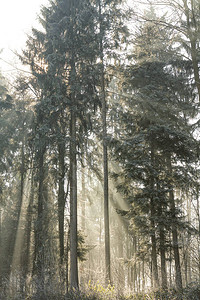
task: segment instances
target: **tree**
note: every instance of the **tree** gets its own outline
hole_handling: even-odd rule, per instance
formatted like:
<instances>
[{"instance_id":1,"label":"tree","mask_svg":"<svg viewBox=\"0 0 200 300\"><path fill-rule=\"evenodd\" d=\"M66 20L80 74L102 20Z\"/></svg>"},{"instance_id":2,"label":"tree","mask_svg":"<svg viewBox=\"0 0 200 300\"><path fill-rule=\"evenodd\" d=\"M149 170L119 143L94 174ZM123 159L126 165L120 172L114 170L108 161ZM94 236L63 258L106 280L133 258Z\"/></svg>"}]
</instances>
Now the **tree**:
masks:
<instances>
[{"instance_id":1,"label":"tree","mask_svg":"<svg viewBox=\"0 0 200 300\"><path fill-rule=\"evenodd\" d=\"M106 118L107 114L106 101L105 82L104 65L104 59L103 38L103 34L106 34L103 32L102 23L102 5L100 0L99 2L99 27L100 25L99 33L100 37L99 42L100 53L101 65L101 90L102 112L102 117L103 139L103 164L104 192L104 219L105 241L105 257L106 277L106 281L107 285L111 280L111 271L110 250L110 237L109 214L109 198L108 175L108 164L107 141L107 125Z\"/></svg>"},{"instance_id":2,"label":"tree","mask_svg":"<svg viewBox=\"0 0 200 300\"><path fill-rule=\"evenodd\" d=\"M194 159L195 154L187 150L194 141L191 132L186 114L182 118L179 111L184 111L190 105L191 89L186 91L183 82L187 83L188 78L184 76L184 71L177 72L180 62L174 54L169 42L171 38L165 27L156 26L154 22L146 22L140 28L135 40L135 50L132 56L133 65L127 68L124 84L125 88L128 92L124 107L124 112L121 118L125 129L116 142L116 158L124 168L125 186L119 186L132 205L130 211L127 215L133 220L136 226L143 234L147 234L151 240L151 256L154 285L158 287L158 273L157 258L158 240L161 259L161 271L162 286L165 290L167 286L166 275L166 258L165 253L167 249L166 234L170 227L173 233L173 246L176 269L176 284L178 289L182 290L181 274L178 241L178 230L180 223L173 193L174 185L169 185L169 178L175 175L170 174L167 159L167 153L171 153L178 160L186 161L190 158ZM169 210L173 221L172 227L168 224ZM181 131L181 127L184 132L185 139ZM155 15L151 18L155 20Z\"/></svg>"},{"instance_id":3,"label":"tree","mask_svg":"<svg viewBox=\"0 0 200 300\"><path fill-rule=\"evenodd\" d=\"M6 84L5 80L0 73L0 126L1 130L0 137L1 142L0 145L0 188L1 201L0 205L1 205L0 211L1 219L0 227L1 237L0 236L1 244L1 249L0 258L1 262L0 277L0 285L2 284L2 280L5 275L9 274L9 270L8 263L7 265L3 256L3 230L2 225L3 223L2 214L4 198L5 178L5 173L9 168L11 164L12 158L12 146L11 142L13 131L12 122L11 122L13 115L13 110L12 112L13 104L13 100L9 94Z\"/></svg>"},{"instance_id":4,"label":"tree","mask_svg":"<svg viewBox=\"0 0 200 300\"><path fill-rule=\"evenodd\" d=\"M104 185L104 219L105 241L105 252L106 284L112 282L111 277L111 269L110 246L110 236L109 213L109 189L108 166L108 152L107 145L108 147L107 128L107 109L106 80L106 76L105 59L110 57L111 55L107 53L111 52L113 57L115 57L115 54L113 50L119 48L120 40L128 35L128 31L124 23L123 17L125 16L120 9L120 5L124 1L116 0L107 2L107 1L98 0L97 3L98 14L99 30L98 40L99 46L100 70L100 96L102 108L102 128L103 150L103 163ZM109 37L111 34L113 37L113 41L110 41Z\"/></svg>"},{"instance_id":5,"label":"tree","mask_svg":"<svg viewBox=\"0 0 200 300\"><path fill-rule=\"evenodd\" d=\"M195 84L198 92L198 97L200 100L200 80L198 64L199 56L198 58L199 44L199 40L198 35L200 23L199 22L199 5L198 1L192 1L182 0L182 7L181 9L186 18L186 21L181 20L182 25L181 27L181 31L189 41L189 46L187 41L185 42L182 41L184 46L186 46L187 52L191 55L192 65L193 65L194 77ZM176 8L177 10L177 5ZM180 10L180 5L179 8Z\"/></svg>"},{"instance_id":6,"label":"tree","mask_svg":"<svg viewBox=\"0 0 200 300\"><path fill-rule=\"evenodd\" d=\"M52 129L51 122L51 115L57 116L53 123L56 128L59 128L60 115L63 111L68 112L69 120L69 133L70 153L69 157L70 163L70 216L71 214L70 223L70 245L71 253L70 257L71 263L71 288L78 288L77 248L77 147L80 136L77 138L78 126L82 126L86 132L90 127L90 114L94 113L98 104L98 98L95 85L98 81L98 75L95 70L98 45L95 43L96 39L94 16L94 7L87 1L76 2L70 1L58 1L47 8L43 8L43 17L41 21L45 30L45 34L36 30L33 31L34 36L32 46L29 42L29 51L24 52L27 61L32 67L32 71L39 81L42 87L42 93L48 86L48 91L43 105L52 104L47 108L48 112L45 116L45 127L48 131L44 133L48 136ZM37 59L42 57L42 64L48 66L46 70L38 66ZM39 119L39 124L43 121ZM78 125L78 117L80 121Z\"/></svg>"}]
</instances>

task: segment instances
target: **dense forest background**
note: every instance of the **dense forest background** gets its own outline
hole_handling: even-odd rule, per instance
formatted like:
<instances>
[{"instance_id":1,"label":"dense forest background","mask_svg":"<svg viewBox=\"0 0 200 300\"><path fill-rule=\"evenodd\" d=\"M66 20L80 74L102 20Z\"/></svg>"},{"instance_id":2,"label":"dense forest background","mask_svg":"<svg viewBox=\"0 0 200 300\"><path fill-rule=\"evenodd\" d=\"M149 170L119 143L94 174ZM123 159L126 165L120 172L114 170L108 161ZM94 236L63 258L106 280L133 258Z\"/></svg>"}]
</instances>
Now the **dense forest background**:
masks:
<instances>
[{"instance_id":1,"label":"dense forest background","mask_svg":"<svg viewBox=\"0 0 200 300\"><path fill-rule=\"evenodd\" d=\"M27 73L19 73L12 85L6 78L0 75L0 299L200 299L200 197L199 166L200 36L200 0L165 0L143 3L114 0L50 0L48 7L42 6L39 16L41 30L34 28L27 38L26 48L16 56L27 68Z\"/></svg>"}]
</instances>

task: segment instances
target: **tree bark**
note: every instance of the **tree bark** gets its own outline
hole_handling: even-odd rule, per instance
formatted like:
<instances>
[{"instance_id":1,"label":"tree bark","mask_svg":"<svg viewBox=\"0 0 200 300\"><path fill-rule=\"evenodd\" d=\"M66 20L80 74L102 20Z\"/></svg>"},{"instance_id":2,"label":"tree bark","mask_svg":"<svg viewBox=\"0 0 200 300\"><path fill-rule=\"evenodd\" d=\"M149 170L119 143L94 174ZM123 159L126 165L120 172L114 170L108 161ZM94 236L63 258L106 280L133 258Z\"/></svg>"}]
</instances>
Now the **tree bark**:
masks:
<instances>
[{"instance_id":1,"label":"tree bark","mask_svg":"<svg viewBox=\"0 0 200 300\"><path fill-rule=\"evenodd\" d=\"M169 198L170 207L172 218L172 246L174 254L175 263L176 281L176 286L178 291L182 291L182 278L181 271L180 256L179 251L178 234L176 222L176 209L175 204L174 193L172 185L170 185ZM172 177L172 172L171 155L169 154L167 154L167 161L169 176Z\"/></svg>"},{"instance_id":2,"label":"tree bark","mask_svg":"<svg viewBox=\"0 0 200 300\"><path fill-rule=\"evenodd\" d=\"M59 231L59 240L60 260L60 264L62 270L63 261L64 257L64 218L65 198L64 183L65 173L65 164L64 160L65 156L65 145L63 142L59 142L61 143L58 143L58 148L59 168L59 178L58 201L58 211Z\"/></svg>"},{"instance_id":3,"label":"tree bark","mask_svg":"<svg viewBox=\"0 0 200 300\"><path fill-rule=\"evenodd\" d=\"M12 264L15 263L16 255L18 256L19 254L19 262L21 274L20 279L20 291L22 295L24 291L24 282L25 284L24 278L24 274L23 255L23 249L22 249L24 241L19 241L19 237L19 232L23 230L21 227L22 210L24 191L25 171L25 149L24 126L24 121L23 119L22 126L22 138L21 153L21 157L20 176L20 192L18 204L17 209L17 220L15 232L15 240L14 247L12 255ZM16 248L16 244L17 246L19 242L19 249ZM16 253L19 252L18 254Z\"/></svg>"},{"instance_id":4,"label":"tree bark","mask_svg":"<svg viewBox=\"0 0 200 300\"><path fill-rule=\"evenodd\" d=\"M156 237L155 234L155 222L153 220L154 215L153 213L153 209L150 211L152 211L151 230L152 230L151 237L152 250L151 254L152 262L152 268L153 282L153 286L156 288L160 287L159 286L158 272L157 257Z\"/></svg>"},{"instance_id":5,"label":"tree bark","mask_svg":"<svg viewBox=\"0 0 200 300\"><path fill-rule=\"evenodd\" d=\"M136 292L137 282L137 267L136 260L137 244L137 237L135 233L133 236L133 255L134 259L133 270L133 291Z\"/></svg>"},{"instance_id":6,"label":"tree bark","mask_svg":"<svg viewBox=\"0 0 200 300\"><path fill-rule=\"evenodd\" d=\"M31 176L31 183L30 198L29 203L27 209L26 224L26 232L25 249L23 261L24 267L24 273L25 279L27 276L29 271L30 265L30 254L31 240L31 236L32 218L32 210L34 198L34 179L33 177L34 175L32 171Z\"/></svg>"},{"instance_id":7,"label":"tree bark","mask_svg":"<svg viewBox=\"0 0 200 300\"><path fill-rule=\"evenodd\" d=\"M71 112L71 116L70 137L71 138L70 145L70 285L71 289L78 289L78 273L77 250L77 172L76 149L76 119L74 110L72 108Z\"/></svg>"},{"instance_id":8,"label":"tree bark","mask_svg":"<svg viewBox=\"0 0 200 300\"><path fill-rule=\"evenodd\" d=\"M160 245L160 250L161 268L161 280L162 288L163 290L167 290L167 277L166 260L166 247L165 242L166 244L165 231L163 221L163 206L161 202L159 209L158 207L159 219L160 219L159 223L159 227ZM157 190L160 190L161 187L160 186L159 180L157 180Z\"/></svg>"},{"instance_id":9,"label":"tree bark","mask_svg":"<svg viewBox=\"0 0 200 300\"><path fill-rule=\"evenodd\" d=\"M35 254L34 269L37 275L38 279L38 291L40 294L40 291L44 291L44 283L45 279L44 272L44 242L45 244L44 237L44 196L45 198L44 183L45 174L44 165L44 161L45 147L40 151L39 155L38 176L39 174L38 193L38 201L37 214L37 218L35 230Z\"/></svg>"},{"instance_id":10,"label":"tree bark","mask_svg":"<svg viewBox=\"0 0 200 300\"><path fill-rule=\"evenodd\" d=\"M70 248L69 250L70 246L69 248L70 233L70 229L68 228L67 236L66 251L66 291L68 294L69 288L69 252Z\"/></svg>"},{"instance_id":11,"label":"tree bark","mask_svg":"<svg viewBox=\"0 0 200 300\"><path fill-rule=\"evenodd\" d=\"M166 290L167 288L167 276L166 263L165 246L165 237L164 230L162 225L159 226L161 226L160 231L160 250L161 266L161 275L162 285L162 289Z\"/></svg>"},{"instance_id":12,"label":"tree bark","mask_svg":"<svg viewBox=\"0 0 200 300\"><path fill-rule=\"evenodd\" d=\"M71 0L70 4L71 6L72 30L71 36L72 40L71 61L71 70L70 79L71 97L70 120L70 288L71 290L75 289L76 291L79 287L78 280L78 270L77 249L78 242L77 239L77 162L76 129L76 111L77 107L76 98L75 84L76 80L75 54L75 46L73 38L74 37L75 15L75 1Z\"/></svg>"},{"instance_id":13,"label":"tree bark","mask_svg":"<svg viewBox=\"0 0 200 300\"><path fill-rule=\"evenodd\" d=\"M118 266L118 282L119 290L122 291L123 291L125 285L125 281L124 267L123 263L124 251L124 236L123 225L120 219L121 218L117 218L118 226L116 227L118 231L118 232L115 233L118 235L119 242L118 243L118 257L119 261Z\"/></svg>"},{"instance_id":14,"label":"tree bark","mask_svg":"<svg viewBox=\"0 0 200 300\"><path fill-rule=\"evenodd\" d=\"M196 193L197 205L196 210L197 208L198 227L198 238L197 236L198 244L198 272L199 282L200 280L200 210L199 195L199 188L197 185L196 189Z\"/></svg>"},{"instance_id":15,"label":"tree bark","mask_svg":"<svg viewBox=\"0 0 200 300\"><path fill-rule=\"evenodd\" d=\"M145 288L145 259L143 255L142 262L142 291L144 294Z\"/></svg>"},{"instance_id":16,"label":"tree bark","mask_svg":"<svg viewBox=\"0 0 200 300\"><path fill-rule=\"evenodd\" d=\"M2 286L3 273L2 275L2 262L3 258L2 243L2 205L1 207L2 203L1 205L2 201L2 190L0 187L0 290Z\"/></svg>"},{"instance_id":17,"label":"tree bark","mask_svg":"<svg viewBox=\"0 0 200 300\"><path fill-rule=\"evenodd\" d=\"M102 34L103 36L102 27L102 19L101 4L101 0L99 0L99 15L100 35L99 44L100 48L101 70L101 93L102 111L102 115L103 137L103 163L104 185L104 219L105 241L105 262L106 276L105 281L106 279L106 284L111 283L111 272L110 251L110 235L109 214L109 197L108 176L108 163L107 142L107 122L106 117L107 113L106 102L105 83L104 70L104 62L103 45Z\"/></svg>"},{"instance_id":18,"label":"tree bark","mask_svg":"<svg viewBox=\"0 0 200 300\"><path fill-rule=\"evenodd\" d=\"M153 196L151 196L150 199L150 214L151 232L151 240L152 250L151 254L152 262L152 268L153 282L153 286L156 288L160 287L159 286L158 269L157 260L157 247L155 229L155 222L154 220L156 211L155 206L155 204ZM154 146L152 142L151 149L151 163L153 170L155 166L155 161ZM155 189L155 184L154 180L153 175L151 175L150 184L151 190L153 195L154 187Z\"/></svg>"},{"instance_id":19,"label":"tree bark","mask_svg":"<svg viewBox=\"0 0 200 300\"><path fill-rule=\"evenodd\" d=\"M82 201L81 205L82 211L82 229L85 235L86 225L85 219L86 217L86 195L85 178L85 169L84 165L82 167L82 174L81 172L82 179L81 177L82 181ZM84 164L84 155L83 157L83 164Z\"/></svg>"},{"instance_id":20,"label":"tree bark","mask_svg":"<svg viewBox=\"0 0 200 300\"><path fill-rule=\"evenodd\" d=\"M192 0L191 3L191 10L192 14L190 14L190 10L188 6L187 0L183 0L184 10L187 22L187 30L186 35L189 39L191 47L191 52L192 62L193 66L195 83L197 88L199 99L200 102L200 82L199 71L198 58L198 54L197 43L198 45L197 36L198 28L196 28L196 22L194 12L194 5ZM191 28L191 22L195 27L195 31L194 32L194 27Z\"/></svg>"}]
</instances>

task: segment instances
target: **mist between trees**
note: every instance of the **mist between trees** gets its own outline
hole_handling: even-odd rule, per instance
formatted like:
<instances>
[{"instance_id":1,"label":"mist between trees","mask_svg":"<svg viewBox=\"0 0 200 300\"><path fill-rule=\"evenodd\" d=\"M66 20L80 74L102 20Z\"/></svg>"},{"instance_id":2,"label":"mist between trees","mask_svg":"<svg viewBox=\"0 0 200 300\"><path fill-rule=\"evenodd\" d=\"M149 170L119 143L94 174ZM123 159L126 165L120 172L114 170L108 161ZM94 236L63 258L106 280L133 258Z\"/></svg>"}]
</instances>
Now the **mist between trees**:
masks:
<instances>
[{"instance_id":1,"label":"mist between trees","mask_svg":"<svg viewBox=\"0 0 200 300\"><path fill-rule=\"evenodd\" d=\"M199 1L173 0L143 4L143 13L139 12L136 1L131 9L123 0L58 0L49 2L48 6L42 7L39 16L43 30L33 29L23 52L17 55L22 63L30 68L30 74L18 74L13 87L9 88L8 80L1 75L0 82L0 287L0 299L199 299L200 262L199 153L199 115L200 81L199 75L200 11ZM158 14L158 6L163 8Z\"/></svg>"}]
</instances>

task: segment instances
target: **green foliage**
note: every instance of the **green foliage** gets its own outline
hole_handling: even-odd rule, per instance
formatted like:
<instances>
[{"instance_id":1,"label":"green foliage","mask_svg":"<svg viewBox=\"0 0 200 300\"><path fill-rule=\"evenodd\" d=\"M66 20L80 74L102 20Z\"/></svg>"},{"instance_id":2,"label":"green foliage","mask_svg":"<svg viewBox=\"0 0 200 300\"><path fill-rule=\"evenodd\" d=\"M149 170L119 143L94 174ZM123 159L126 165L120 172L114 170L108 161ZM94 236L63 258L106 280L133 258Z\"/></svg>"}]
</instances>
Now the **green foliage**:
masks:
<instances>
[{"instance_id":1,"label":"green foliage","mask_svg":"<svg viewBox=\"0 0 200 300\"><path fill-rule=\"evenodd\" d=\"M87 260L87 259L86 255L87 257L88 252L94 248L94 246L87 245L85 242L85 237L81 231L79 229L78 234L78 240L77 255L79 260L82 261L82 262Z\"/></svg>"},{"instance_id":2,"label":"green foliage","mask_svg":"<svg viewBox=\"0 0 200 300\"><path fill-rule=\"evenodd\" d=\"M182 211L178 205L172 209L170 193L177 189L184 190L192 173L192 163L197 160L197 143L193 137L191 127L188 121L195 107L194 102L194 90L188 79L186 64L180 64L180 60L176 55L170 30L161 25L157 26L155 22L146 21L140 26L136 33L133 54L129 56L129 65L125 67L124 74L123 88L127 95L123 100L120 108L114 106L113 114L117 112L117 117L115 121L120 129L111 141L112 152L122 171L113 174L117 188L129 205L129 211L120 210L120 214L130 221L130 233L140 236L137 242L139 245L135 255L142 260L145 256L151 260L150 254L153 247L152 236L155 236L155 245L158 254L162 247L166 253L170 248L170 242L167 237L171 232L173 222L178 230L189 230ZM169 170L168 158L170 154L172 167L171 173ZM154 15L153 19L159 21Z\"/></svg>"},{"instance_id":3,"label":"green foliage","mask_svg":"<svg viewBox=\"0 0 200 300\"><path fill-rule=\"evenodd\" d=\"M95 283L92 283L90 280L89 282L86 290L87 296L95 296L100 300L114 299L116 296L116 291L114 286L111 286L109 283L108 286L106 288L102 286L99 282Z\"/></svg>"}]
</instances>

